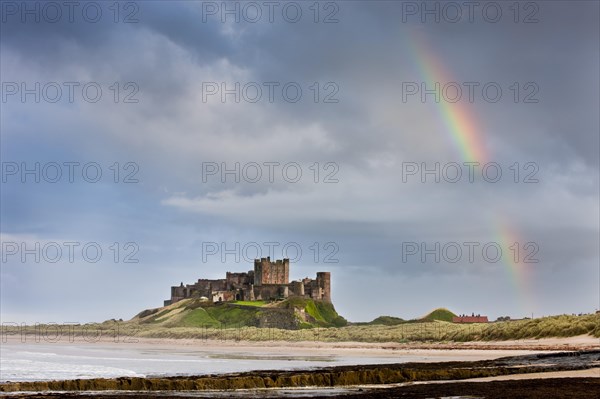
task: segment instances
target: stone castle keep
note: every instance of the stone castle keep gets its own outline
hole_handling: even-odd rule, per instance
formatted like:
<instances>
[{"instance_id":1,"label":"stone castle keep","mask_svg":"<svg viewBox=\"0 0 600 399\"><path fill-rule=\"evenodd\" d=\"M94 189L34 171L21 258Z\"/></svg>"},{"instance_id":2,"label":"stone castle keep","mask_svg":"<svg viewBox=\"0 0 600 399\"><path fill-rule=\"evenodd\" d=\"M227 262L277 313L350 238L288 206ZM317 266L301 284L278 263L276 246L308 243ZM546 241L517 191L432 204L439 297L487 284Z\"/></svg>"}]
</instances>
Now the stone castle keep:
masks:
<instances>
[{"instance_id":1,"label":"stone castle keep","mask_svg":"<svg viewBox=\"0 0 600 399\"><path fill-rule=\"evenodd\" d=\"M330 272L318 272L315 279L305 278L301 280L289 282L289 259L277 260L273 262L268 258L254 259L254 269L244 273L238 273L226 272L226 279L200 279L195 283L171 287L171 299L163 301L165 306L175 303L183 299L194 297L204 297L214 302L222 302L239 300L248 301L285 299L291 297L300 297L331 302L330 289Z\"/></svg>"}]
</instances>

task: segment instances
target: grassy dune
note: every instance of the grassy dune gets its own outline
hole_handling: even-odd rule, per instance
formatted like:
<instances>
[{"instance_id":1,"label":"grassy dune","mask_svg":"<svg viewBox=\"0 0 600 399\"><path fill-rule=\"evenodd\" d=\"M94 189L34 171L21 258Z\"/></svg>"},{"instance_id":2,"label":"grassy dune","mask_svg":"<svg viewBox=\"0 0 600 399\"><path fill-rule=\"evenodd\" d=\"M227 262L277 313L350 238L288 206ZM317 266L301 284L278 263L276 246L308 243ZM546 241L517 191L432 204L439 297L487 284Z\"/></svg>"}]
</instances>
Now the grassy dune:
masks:
<instances>
[{"instance_id":1,"label":"grassy dune","mask_svg":"<svg viewBox=\"0 0 600 399\"><path fill-rule=\"evenodd\" d=\"M141 325L137 337L187 338L258 341L273 340L302 341L347 342L448 342L493 341L562 337L567 337L588 334L600 339L600 314L580 316L553 316L530 320L510 321L482 324L457 324L439 321L405 323L394 325L353 325L335 328L320 328L292 330L221 325L218 329L208 325L197 327L170 327L147 325Z\"/></svg>"},{"instance_id":2,"label":"grassy dune","mask_svg":"<svg viewBox=\"0 0 600 399\"><path fill-rule=\"evenodd\" d=\"M453 318L454 317L458 316L449 310L444 308L439 308L434 310L422 318L423 320L434 321L441 321L452 322Z\"/></svg>"},{"instance_id":3,"label":"grassy dune","mask_svg":"<svg viewBox=\"0 0 600 399\"><path fill-rule=\"evenodd\" d=\"M332 304L298 298L274 303L227 303L215 304L194 299L181 301L168 307L145 310L128 321L107 321L103 323L81 326L42 325L4 328L3 333L10 335L46 332L50 336L55 333L84 335L93 340L96 335L130 337L179 338L262 341L280 340L285 341L365 342L380 343L497 341L579 336L587 334L600 339L600 314L578 316L564 315L514 321L504 321L491 323L459 324L434 319L447 319L452 313L444 309L439 309L418 320L404 321L396 317L382 316L369 323L359 323L348 325L345 319L337 314Z\"/></svg>"},{"instance_id":4,"label":"grassy dune","mask_svg":"<svg viewBox=\"0 0 600 399\"><path fill-rule=\"evenodd\" d=\"M143 311L130 321L124 323L123 328L136 328L140 337L152 337L250 340L251 341L278 340L300 341L304 340L374 342L453 342L511 340L577 336L587 334L600 338L600 314L578 316L564 315L514 321L506 321L490 323L458 324L451 323L454 313L444 308L437 309L418 320L405 321L397 317L381 316L371 322L348 325L345 319L338 315L332 304L298 298L294 298L279 302L236 302L217 305L197 300L185 300L164 308ZM297 317L302 318L293 329L259 328L258 320L264 312L277 310L293 312Z\"/></svg>"},{"instance_id":5,"label":"grassy dune","mask_svg":"<svg viewBox=\"0 0 600 399\"><path fill-rule=\"evenodd\" d=\"M512 321L488 324L481 332L481 339L486 340L499 340L533 338L566 337L588 334L600 338L600 314L595 314L591 315L578 316L562 315L526 320ZM472 336L468 334L463 336L467 339Z\"/></svg>"},{"instance_id":6,"label":"grassy dune","mask_svg":"<svg viewBox=\"0 0 600 399\"><path fill-rule=\"evenodd\" d=\"M397 325L404 323L406 321L401 318L396 317L392 316L379 316L372 321L368 323L360 323L358 324L379 325L384 325L388 326Z\"/></svg>"}]
</instances>

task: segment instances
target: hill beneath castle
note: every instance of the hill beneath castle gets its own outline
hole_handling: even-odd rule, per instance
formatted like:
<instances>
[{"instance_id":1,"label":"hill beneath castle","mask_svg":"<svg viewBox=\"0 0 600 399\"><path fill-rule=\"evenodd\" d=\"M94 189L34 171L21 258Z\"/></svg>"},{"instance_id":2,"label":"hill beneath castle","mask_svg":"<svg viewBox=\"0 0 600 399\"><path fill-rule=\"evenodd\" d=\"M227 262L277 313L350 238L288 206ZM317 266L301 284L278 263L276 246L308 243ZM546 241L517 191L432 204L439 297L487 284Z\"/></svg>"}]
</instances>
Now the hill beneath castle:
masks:
<instances>
[{"instance_id":1,"label":"hill beneath castle","mask_svg":"<svg viewBox=\"0 0 600 399\"><path fill-rule=\"evenodd\" d=\"M207 328L266 327L284 329L297 329L319 327L339 327L347 325L347 321L337 313L332 303L304 298L292 298L278 302L250 301L220 302L215 303L197 298L189 298L164 307L145 310L136 315L130 322L143 325L162 327L200 327Z\"/></svg>"}]
</instances>

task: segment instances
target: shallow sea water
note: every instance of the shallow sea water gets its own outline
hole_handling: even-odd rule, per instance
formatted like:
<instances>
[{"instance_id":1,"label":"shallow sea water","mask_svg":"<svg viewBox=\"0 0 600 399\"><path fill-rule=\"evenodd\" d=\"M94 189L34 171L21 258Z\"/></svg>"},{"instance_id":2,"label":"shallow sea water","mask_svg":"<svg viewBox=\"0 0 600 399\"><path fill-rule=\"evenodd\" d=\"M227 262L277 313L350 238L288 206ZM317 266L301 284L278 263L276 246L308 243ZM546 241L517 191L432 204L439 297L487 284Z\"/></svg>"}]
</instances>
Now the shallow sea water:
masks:
<instances>
[{"instance_id":1,"label":"shallow sea water","mask_svg":"<svg viewBox=\"0 0 600 399\"><path fill-rule=\"evenodd\" d=\"M259 370L276 370L305 369L341 365L393 363L422 360L421 356L368 356L303 354L297 348L290 354L269 351L269 348L257 348L250 351L221 350L189 347L136 346L96 344L60 344L38 343L26 344L18 343L0 344L0 382L13 381L35 381L89 378L140 377L215 374Z\"/></svg>"}]
</instances>

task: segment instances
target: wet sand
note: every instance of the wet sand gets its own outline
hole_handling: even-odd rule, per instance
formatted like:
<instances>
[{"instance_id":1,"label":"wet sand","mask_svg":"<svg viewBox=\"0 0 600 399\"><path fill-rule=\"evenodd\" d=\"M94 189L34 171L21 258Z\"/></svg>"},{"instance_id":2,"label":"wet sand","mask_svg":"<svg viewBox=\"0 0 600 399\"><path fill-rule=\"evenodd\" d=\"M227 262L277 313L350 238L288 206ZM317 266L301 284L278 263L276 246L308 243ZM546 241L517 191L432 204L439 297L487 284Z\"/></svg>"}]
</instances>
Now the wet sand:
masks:
<instances>
[{"instance_id":1,"label":"wet sand","mask_svg":"<svg viewBox=\"0 0 600 399\"><path fill-rule=\"evenodd\" d=\"M159 398L174 397L182 399L247 398L306 398L325 399L335 397L350 399L374 398L381 399L412 398L416 399L451 398L455 399L466 398L504 399L509 398L532 399L569 399L573 398L586 399L597 399L600 391L600 378L574 378L568 379L558 378L556 379L535 379L481 382L451 382L443 384L423 384L389 388L373 389L358 387L343 389L313 389L291 390L257 391L239 394L230 392L216 392L210 395L199 392L149 392L145 393L105 392L84 393L64 392L10 395L10 398L21 399L29 398L45 399L68 398L85 399L115 399L141 397L148 398Z\"/></svg>"}]
</instances>

